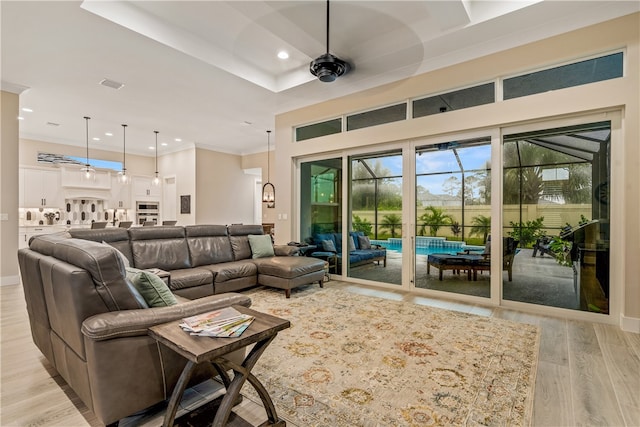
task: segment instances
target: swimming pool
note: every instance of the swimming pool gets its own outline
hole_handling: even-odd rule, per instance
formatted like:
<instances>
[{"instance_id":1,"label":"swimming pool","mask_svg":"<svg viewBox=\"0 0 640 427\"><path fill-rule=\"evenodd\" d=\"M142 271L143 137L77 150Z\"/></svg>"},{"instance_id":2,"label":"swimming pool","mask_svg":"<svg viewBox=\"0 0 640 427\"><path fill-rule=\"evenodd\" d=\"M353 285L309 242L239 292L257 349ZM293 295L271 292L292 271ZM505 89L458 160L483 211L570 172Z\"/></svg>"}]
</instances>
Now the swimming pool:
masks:
<instances>
[{"instance_id":1,"label":"swimming pool","mask_svg":"<svg viewBox=\"0 0 640 427\"><path fill-rule=\"evenodd\" d=\"M481 252L485 249L483 246L468 245L462 241L449 241L442 237L434 237L416 236L416 255L427 255L437 253L446 253L454 255L465 250ZM371 240L371 244L377 244L383 246L388 250L402 253L402 238L390 238L386 240Z\"/></svg>"}]
</instances>

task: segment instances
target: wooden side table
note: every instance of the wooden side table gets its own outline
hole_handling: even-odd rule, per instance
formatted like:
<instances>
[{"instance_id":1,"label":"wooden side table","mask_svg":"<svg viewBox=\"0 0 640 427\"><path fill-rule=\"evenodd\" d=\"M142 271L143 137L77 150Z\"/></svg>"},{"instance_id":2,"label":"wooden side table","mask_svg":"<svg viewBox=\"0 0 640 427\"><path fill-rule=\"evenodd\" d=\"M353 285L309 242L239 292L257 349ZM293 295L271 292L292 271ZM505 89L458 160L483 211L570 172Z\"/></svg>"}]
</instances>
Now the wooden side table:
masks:
<instances>
[{"instance_id":1,"label":"wooden side table","mask_svg":"<svg viewBox=\"0 0 640 427\"><path fill-rule=\"evenodd\" d=\"M226 392L216 413L212 426L221 427L226 425L235 402L245 381L249 381L260 397L267 413L268 421L262 426L286 427L286 422L278 418L275 407L266 389L251 372L260 357L279 332L291 326L289 321L241 306L232 306L242 313L252 315L255 319L239 338L217 338L192 336L178 326L182 321L178 320L155 326L149 329L149 335L162 344L176 352L188 360L173 391L164 419L163 427L172 427L177 409L185 389L197 365L202 362L210 362L222 379ZM227 360L223 356L254 343L256 343L240 365ZM226 372L230 369L235 372L232 380Z\"/></svg>"}]
</instances>

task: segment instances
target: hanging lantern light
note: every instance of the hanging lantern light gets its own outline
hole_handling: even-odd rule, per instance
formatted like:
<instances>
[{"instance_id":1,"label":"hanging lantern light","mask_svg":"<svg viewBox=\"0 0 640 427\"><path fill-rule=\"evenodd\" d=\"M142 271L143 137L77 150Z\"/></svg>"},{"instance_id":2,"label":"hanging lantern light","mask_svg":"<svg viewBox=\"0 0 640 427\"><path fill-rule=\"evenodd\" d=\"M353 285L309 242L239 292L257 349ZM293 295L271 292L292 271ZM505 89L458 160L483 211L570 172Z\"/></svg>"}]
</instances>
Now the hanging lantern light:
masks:
<instances>
[{"instance_id":1,"label":"hanging lantern light","mask_svg":"<svg viewBox=\"0 0 640 427\"><path fill-rule=\"evenodd\" d=\"M271 131L267 129L268 145L267 157L268 163L267 173L268 172L267 178L267 182L263 185L262 192L262 201L267 204L267 208L275 208L275 189L274 185L270 181L270 135Z\"/></svg>"},{"instance_id":2,"label":"hanging lantern light","mask_svg":"<svg viewBox=\"0 0 640 427\"><path fill-rule=\"evenodd\" d=\"M81 179L84 181L95 181L95 170L90 166L89 159L89 136L88 123L91 117L86 116L84 117L86 124L86 162L85 166L81 170Z\"/></svg>"},{"instance_id":3,"label":"hanging lantern light","mask_svg":"<svg viewBox=\"0 0 640 427\"><path fill-rule=\"evenodd\" d=\"M157 161L158 157L158 151L157 153L158 147L157 149L158 143L158 135L159 131L155 130L157 131L154 131L155 135L155 176L152 182L154 186L159 186L160 184L160 180L158 170L158 165Z\"/></svg>"},{"instance_id":4,"label":"hanging lantern light","mask_svg":"<svg viewBox=\"0 0 640 427\"><path fill-rule=\"evenodd\" d=\"M129 181L128 177L126 173L126 129L127 125L126 124L122 124L123 130L123 164L122 169L118 174L118 181L122 184L127 184Z\"/></svg>"}]
</instances>

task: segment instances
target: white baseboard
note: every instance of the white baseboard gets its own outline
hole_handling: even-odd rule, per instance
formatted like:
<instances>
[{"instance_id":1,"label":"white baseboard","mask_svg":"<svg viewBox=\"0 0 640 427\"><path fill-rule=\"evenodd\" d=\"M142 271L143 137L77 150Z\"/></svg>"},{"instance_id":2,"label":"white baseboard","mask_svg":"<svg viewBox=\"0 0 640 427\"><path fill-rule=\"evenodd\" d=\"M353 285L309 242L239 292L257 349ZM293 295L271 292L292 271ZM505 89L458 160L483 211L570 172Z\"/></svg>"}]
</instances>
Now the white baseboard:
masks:
<instances>
[{"instance_id":1,"label":"white baseboard","mask_svg":"<svg viewBox=\"0 0 640 427\"><path fill-rule=\"evenodd\" d=\"M640 334L640 318L627 317L621 314L620 325L622 330L629 332L636 333Z\"/></svg>"},{"instance_id":2,"label":"white baseboard","mask_svg":"<svg viewBox=\"0 0 640 427\"><path fill-rule=\"evenodd\" d=\"M0 277L0 286L10 285L14 285L19 284L19 277L20 276L17 275L13 276L8 276Z\"/></svg>"}]
</instances>

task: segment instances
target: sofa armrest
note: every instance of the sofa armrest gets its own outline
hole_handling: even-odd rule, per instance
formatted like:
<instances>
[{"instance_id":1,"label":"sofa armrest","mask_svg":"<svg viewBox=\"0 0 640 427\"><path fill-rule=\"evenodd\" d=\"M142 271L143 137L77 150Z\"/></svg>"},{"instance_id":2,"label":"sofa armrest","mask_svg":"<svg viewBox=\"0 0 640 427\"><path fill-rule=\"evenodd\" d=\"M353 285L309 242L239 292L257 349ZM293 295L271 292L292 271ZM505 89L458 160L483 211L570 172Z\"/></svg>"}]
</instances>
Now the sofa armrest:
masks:
<instances>
[{"instance_id":1,"label":"sofa armrest","mask_svg":"<svg viewBox=\"0 0 640 427\"><path fill-rule=\"evenodd\" d=\"M197 299L167 307L160 307L144 309L125 310L103 313L85 319L82 325L82 332L86 339L97 341L107 340L117 338L147 335L148 328L160 324L233 305L242 305L247 307L251 306L251 299L244 295L230 292Z\"/></svg>"},{"instance_id":2,"label":"sofa armrest","mask_svg":"<svg viewBox=\"0 0 640 427\"><path fill-rule=\"evenodd\" d=\"M274 245L274 252L276 256L293 256L298 254L300 250L300 248L296 246L282 245Z\"/></svg>"}]
</instances>

